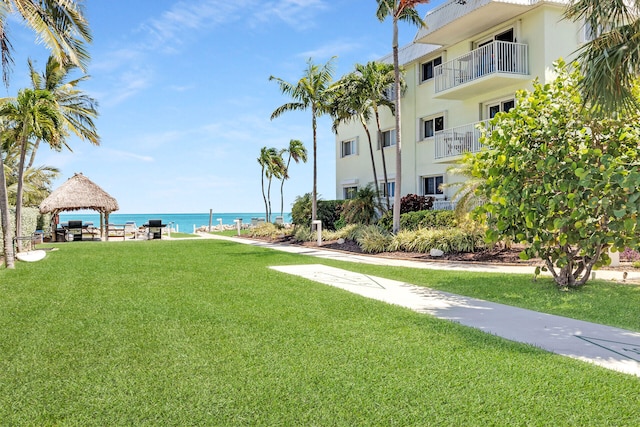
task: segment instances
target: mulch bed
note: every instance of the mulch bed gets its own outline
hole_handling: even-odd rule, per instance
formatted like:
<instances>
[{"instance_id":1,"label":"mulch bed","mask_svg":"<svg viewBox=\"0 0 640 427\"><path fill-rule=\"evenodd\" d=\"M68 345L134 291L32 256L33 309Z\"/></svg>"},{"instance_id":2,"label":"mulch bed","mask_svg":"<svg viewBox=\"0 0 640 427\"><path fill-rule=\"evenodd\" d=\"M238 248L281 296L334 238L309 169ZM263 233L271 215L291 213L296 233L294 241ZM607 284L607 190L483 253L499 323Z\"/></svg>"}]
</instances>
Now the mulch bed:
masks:
<instances>
[{"instance_id":1,"label":"mulch bed","mask_svg":"<svg viewBox=\"0 0 640 427\"><path fill-rule=\"evenodd\" d=\"M495 263L509 265L532 266L543 266L544 264L541 259L520 260L519 255L524 246L519 245L515 245L510 248L495 248L472 253L456 253L446 254L440 257L432 257L428 253L406 252L386 252L378 254L366 254L366 255L386 258L405 259L420 261L448 261L478 263ZM356 242L347 240L340 244L336 241L323 242L322 247L324 249L336 250L354 253L365 254ZM317 247L317 242L295 242L288 237L277 239L263 239L277 242L312 247ZM629 271L634 270L632 263L622 259L619 267L602 267L602 269L622 271Z\"/></svg>"}]
</instances>

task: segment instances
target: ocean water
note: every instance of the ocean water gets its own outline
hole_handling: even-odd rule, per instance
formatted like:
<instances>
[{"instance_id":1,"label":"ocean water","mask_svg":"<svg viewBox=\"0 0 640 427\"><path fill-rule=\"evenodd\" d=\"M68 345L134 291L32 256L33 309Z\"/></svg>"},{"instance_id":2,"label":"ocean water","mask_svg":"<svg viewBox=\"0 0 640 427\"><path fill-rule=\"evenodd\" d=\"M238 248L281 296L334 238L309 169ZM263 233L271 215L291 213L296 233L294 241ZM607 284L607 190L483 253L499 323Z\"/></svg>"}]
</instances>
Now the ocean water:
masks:
<instances>
[{"instance_id":1,"label":"ocean water","mask_svg":"<svg viewBox=\"0 0 640 427\"><path fill-rule=\"evenodd\" d=\"M161 219L163 224L167 224L171 226L173 230L177 230L181 232L192 233L195 227L208 226L210 217L209 213L151 214L129 214L113 213L109 215L109 222L115 224L124 224L132 220L138 226L145 224L151 219ZM214 212L212 216L212 226L220 225L220 218L223 225L235 225L234 219L242 219L243 224L250 224L252 218L265 218L265 213L218 213ZM60 213L60 222L67 222L70 220L82 220L84 223L92 221L95 226L99 226L100 222L100 215L97 213ZM291 223L291 213L284 213L284 223ZM272 221L280 214L272 214Z\"/></svg>"}]
</instances>

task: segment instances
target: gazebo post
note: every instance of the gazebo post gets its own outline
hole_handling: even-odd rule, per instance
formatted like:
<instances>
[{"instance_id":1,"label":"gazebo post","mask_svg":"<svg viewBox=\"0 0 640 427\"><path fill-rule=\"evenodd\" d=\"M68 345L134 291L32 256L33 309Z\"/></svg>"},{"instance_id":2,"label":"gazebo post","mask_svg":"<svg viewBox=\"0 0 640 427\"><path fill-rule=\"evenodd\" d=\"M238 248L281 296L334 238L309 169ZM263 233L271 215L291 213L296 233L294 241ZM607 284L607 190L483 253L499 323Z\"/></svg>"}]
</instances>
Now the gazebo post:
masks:
<instances>
[{"instance_id":1,"label":"gazebo post","mask_svg":"<svg viewBox=\"0 0 640 427\"><path fill-rule=\"evenodd\" d=\"M109 221L109 212L104 212L104 230L103 228L104 236L104 241L108 241L109 239L108 227Z\"/></svg>"},{"instance_id":2,"label":"gazebo post","mask_svg":"<svg viewBox=\"0 0 640 427\"><path fill-rule=\"evenodd\" d=\"M100 211L100 237L102 241L105 241L105 213L104 211Z\"/></svg>"}]
</instances>

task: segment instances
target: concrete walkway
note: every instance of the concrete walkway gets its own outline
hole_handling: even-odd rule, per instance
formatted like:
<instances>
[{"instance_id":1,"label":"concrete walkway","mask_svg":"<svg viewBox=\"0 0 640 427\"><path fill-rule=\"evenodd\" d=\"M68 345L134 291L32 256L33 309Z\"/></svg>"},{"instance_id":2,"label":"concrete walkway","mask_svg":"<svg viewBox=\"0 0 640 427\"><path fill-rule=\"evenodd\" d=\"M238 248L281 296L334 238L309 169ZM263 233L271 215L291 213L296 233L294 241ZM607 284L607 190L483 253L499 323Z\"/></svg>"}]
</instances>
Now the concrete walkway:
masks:
<instances>
[{"instance_id":1,"label":"concrete walkway","mask_svg":"<svg viewBox=\"0 0 640 427\"><path fill-rule=\"evenodd\" d=\"M640 376L640 333L504 305L434 290L397 281L353 272L323 265L311 263L307 265L273 266L272 269L340 288L370 298L405 307L443 319L454 321L510 340L534 345L551 352L596 364L603 367L630 374ZM381 258L313 248L278 244L219 236L212 237L294 253L335 260L416 268L503 273L515 273L532 274L533 267L529 267L414 261ZM622 280L622 271L598 271L598 278L616 280Z\"/></svg>"}]
</instances>

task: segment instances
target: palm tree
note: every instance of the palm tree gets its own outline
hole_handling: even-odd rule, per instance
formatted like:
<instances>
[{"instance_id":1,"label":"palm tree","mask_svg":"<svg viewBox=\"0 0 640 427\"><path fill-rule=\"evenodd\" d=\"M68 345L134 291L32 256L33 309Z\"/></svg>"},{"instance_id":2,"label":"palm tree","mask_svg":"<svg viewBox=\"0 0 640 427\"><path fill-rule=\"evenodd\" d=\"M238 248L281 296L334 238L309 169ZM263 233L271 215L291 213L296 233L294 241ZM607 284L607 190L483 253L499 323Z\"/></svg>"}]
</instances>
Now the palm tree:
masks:
<instances>
[{"instance_id":1,"label":"palm tree","mask_svg":"<svg viewBox=\"0 0 640 427\"><path fill-rule=\"evenodd\" d=\"M272 120L289 111L303 111L311 108L312 118L313 142L313 180L312 203L312 221L315 221L317 216L317 118L329 112L329 107L332 89L333 74L335 57L332 57L326 64L321 67L313 63L312 58L307 61L307 68L303 77L297 83L289 83L280 78L270 76L269 80L275 80L278 84L282 93L291 97L293 101L285 104L277 108L271 115Z\"/></svg>"},{"instance_id":2,"label":"palm tree","mask_svg":"<svg viewBox=\"0 0 640 427\"><path fill-rule=\"evenodd\" d=\"M49 166L41 166L33 168L25 167L24 174L23 201L23 206L29 206L36 207L51 193L51 185L54 179L58 177L60 173L59 169ZM13 148L9 147L8 153L4 160L4 165L9 202L15 206L16 201L18 177L18 165L20 154L14 144Z\"/></svg>"},{"instance_id":3,"label":"palm tree","mask_svg":"<svg viewBox=\"0 0 640 427\"><path fill-rule=\"evenodd\" d=\"M262 192L265 205L266 221L271 223L271 205L270 192L272 180L274 178L281 179L285 172L285 167L284 162L280 153L276 148L271 148L263 147L257 160L261 167L262 171L262 176L261 180L262 184ZM265 194L265 187L264 182L265 176L268 180L267 191Z\"/></svg>"},{"instance_id":4,"label":"palm tree","mask_svg":"<svg viewBox=\"0 0 640 427\"><path fill-rule=\"evenodd\" d=\"M398 56L398 21L405 21L411 23L420 27L424 26L424 22L420 17L414 6L418 4L428 3L429 0L377 0L378 7L376 13L376 15L380 21L384 21L390 15L393 21L393 35L392 44L393 54L394 76L395 114L396 136L396 170L394 202L393 213L393 232L397 233L400 228L401 183L402 166L401 153L401 119L400 96L401 91L399 57Z\"/></svg>"},{"instance_id":5,"label":"palm tree","mask_svg":"<svg viewBox=\"0 0 640 427\"><path fill-rule=\"evenodd\" d=\"M384 189L388 188L388 176L387 172L385 151L382 145L382 134L379 115L381 107L386 107L390 109L393 115L395 111L394 104L389 98L388 92L393 86L395 78L393 65L374 61L370 61L366 65L356 64L354 73L348 76L355 86L354 92L354 96L360 99L354 99L355 104L354 108L347 108L346 112L345 120L349 121L350 114L356 110L360 110L364 112L364 116L360 118L368 138L371 151L373 146L368 128L366 122L362 122L363 118L368 122L370 117L370 112L373 112L377 129L377 144L380 151L383 169L384 185ZM374 174L374 180L377 180L374 157L372 151L372 166ZM385 191L386 204L386 208L390 210L389 194ZM401 85L404 89L404 80L401 74ZM336 125L339 124L334 121L334 132L337 128ZM379 197L378 187L375 188Z\"/></svg>"},{"instance_id":6,"label":"palm tree","mask_svg":"<svg viewBox=\"0 0 640 427\"><path fill-rule=\"evenodd\" d=\"M40 39L61 62L65 58L84 69L89 59L89 54L85 47L85 42L91 42L91 36L88 24L82 13L82 8L74 0L41 0L37 2L30 0L2 0L0 10L0 62L2 66L3 81L8 84L10 66L12 62L11 45L7 32L7 23L9 15L19 15L29 28L33 29ZM4 241L5 267L14 269L14 255L12 241L13 235L9 218L9 209L5 177L3 172L0 176L0 216ZM0 161L3 156L0 151Z\"/></svg>"},{"instance_id":7,"label":"palm tree","mask_svg":"<svg viewBox=\"0 0 640 427\"><path fill-rule=\"evenodd\" d=\"M371 187L371 184L368 185L358 190L356 196L352 199L346 202L343 207L343 214L345 221L349 224L362 224L369 225L374 223L377 216L378 206L376 194Z\"/></svg>"},{"instance_id":8,"label":"palm tree","mask_svg":"<svg viewBox=\"0 0 640 427\"><path fill-rule=\"evenodd\" d=\"M288 173L291 160L294 160L297 164L301 161L306 164L307 158L307 151L305 146L301 141L292 139L289 143L288 147L280 151L280 155L288 154L288 158L284 169L284 173L281 178L281 216L283 216L284 197L283 196L283 188L285 180L289 178L289 174Z\"/></svg>"},{"instance_id":9,"label":"palm tree","mask_svg":"<svg viewBox=\"0 0 640 427\"><path fill-rule=\"evenodd\" d=\"M47 90L53 94L62 118L62 122L66 137L69 132L74 134L81 139L89 142L94 145L100 145L100 139L95 126L94 120L97 116L97 101L77 88L80 82L87 80L89 76L85 75L69 81L69 74L79 68L74 64L67 61L61 63L52 54L48 59L44 73L39 74L35 69L30 59L29 66L33 88ZM41 140L37 139L33 147L27 169L33 166L38 147ZM64 138L59 142L72 152ZM51 147L59 150L62 147Z\"/></svg>"},{"instance_id":10,"label":"palm tree","mask_svg":"<svg viewBox=\"0 0 640 427\"><path fill-rule=\"evenodd\" d=\"M23 195L24 175L26 157L31 139L44 139L53 146L58 144L61 137L61 118L56 107L55 99L49 91L44 90L22 89L15 100L7 101L0 107L0 117L8 123L7 135L15 145L15 149L19 152L19 156L17 176L16 203L16 231L18 236L21 232L21 212ZM18 245L18 250L22 249Z\"/></svg>"},{"instance_id":11,"label":"palm tree","mask_svg":"<svg viewBox=\"0 0 640 427\"><path fill-rule=\"evenodd\" d=\"M632 88L640 73L640 17L638 1L596 0L573 0L565 12L566 17L575 20L584 20L587 36L593 38L583 46L578 57L585 78L581 83L581 89L585 102L590 102L607 112L612 112L625 107L638 107L637 102L632 93Z\"/></svg>"},{"instance_id":12,"label":"palm tree","mask_svg":"<svg viewBox=\"0 0 640 427\"><path fill-rule=\"evenodd\" d=\"M369 102L367 82L363 79L361 74L357 72L353 72L348 74L338 81L336 85L335 95L332 100L330 113L333 119L333 131L337 133L337 130L340 124L349 122L353 120L359 120L367 136L373 175L373 182L377 184L377 173L371 134L367 124L371 117L371 110ZM380 198L379 187L375 184L375 194L378 199Z\"/></svg>"},{"instance_id":13,"label":"palm tree","mask_svg":"<svg viewBox=\"0 0 640 427\"><path fill-rule=\"evenodd\" d=\"M366 65L356 64L356 69L367 83L366 87L369 89L369 98L370 106L374 113L375 120L377 127L377 139L380 150L382 162L384 182L385 189L388 189L388 176L387 172L385 151L382 145L382 133L379 114L380 107L388 107L394 115L395 113L395 105L388 95L390 88L394 86L395 81L394 66L390 64L372 61L367 63ZM385 191L386 204L386 208L390 209L389 193ZM402 90L405 85L402 73L400 75Z\"/></svg>"}]
</instances>

